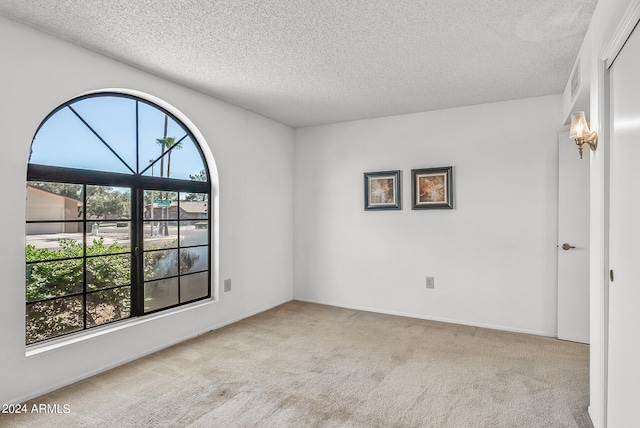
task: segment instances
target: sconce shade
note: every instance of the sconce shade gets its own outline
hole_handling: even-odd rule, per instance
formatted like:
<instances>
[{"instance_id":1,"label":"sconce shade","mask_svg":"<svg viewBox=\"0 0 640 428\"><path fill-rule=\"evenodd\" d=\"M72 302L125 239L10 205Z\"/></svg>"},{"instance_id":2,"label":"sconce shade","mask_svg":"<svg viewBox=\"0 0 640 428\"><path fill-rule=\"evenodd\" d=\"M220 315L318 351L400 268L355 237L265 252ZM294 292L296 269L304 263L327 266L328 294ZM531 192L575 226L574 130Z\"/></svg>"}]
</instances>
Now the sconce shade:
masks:
<instances>
[{"instance_id":1,"label":"sconce shade","mask_svg":"<svg viewBox=\"0 0 640 428\"><path fill-rule=\"evenodd\" d=\"M587 123L586 120L584 111L578 111L571 114L570 136L575 142L578 147L580 156L582 159L583 150L582 145L587 143L592 151L596 151L598 140L597 132L591 132Z\"/></svg>"},{"instance_id":2,"label":"sconce shade","mask_svg":"<svg viewBox=\"0 0 640 428\"><path fill-rule=\"evenodd\" d=\"M590 136L590 132L589 127L586 120L584 111L578 111L571 114L570 137L575 140L580 139L584 139Z\"/></svg>"}]
</instances>

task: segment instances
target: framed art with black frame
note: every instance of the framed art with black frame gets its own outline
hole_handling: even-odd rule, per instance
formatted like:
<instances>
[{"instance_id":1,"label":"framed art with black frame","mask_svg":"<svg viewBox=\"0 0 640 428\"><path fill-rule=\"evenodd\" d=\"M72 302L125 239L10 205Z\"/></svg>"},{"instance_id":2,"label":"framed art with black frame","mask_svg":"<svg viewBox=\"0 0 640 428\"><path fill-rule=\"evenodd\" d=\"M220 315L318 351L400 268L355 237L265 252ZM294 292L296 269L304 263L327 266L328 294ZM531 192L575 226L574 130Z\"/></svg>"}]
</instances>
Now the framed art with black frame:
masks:
<instances>
[{"instance_id":1,"label":"framed art with black frame","mask_svg":"<svg viewBox=\"0 0 640 428\"><path fill-rule=\"evenodd\" d=\"M412 169L411 173L412 177L412 209L453 209L453 199L452 166L447 167Z\"/></svg>"},{"instance_id":2,"label":"framed art with black frame","mask_svg":"<svg viewBox=\"0 0 640 428\"><path fill-rule=\"evenodd\" d=\"M392 171L370 172L364 172L364 210L401 210L401 175L400 170L394 170Z\"/></svg>"}]
</instances>

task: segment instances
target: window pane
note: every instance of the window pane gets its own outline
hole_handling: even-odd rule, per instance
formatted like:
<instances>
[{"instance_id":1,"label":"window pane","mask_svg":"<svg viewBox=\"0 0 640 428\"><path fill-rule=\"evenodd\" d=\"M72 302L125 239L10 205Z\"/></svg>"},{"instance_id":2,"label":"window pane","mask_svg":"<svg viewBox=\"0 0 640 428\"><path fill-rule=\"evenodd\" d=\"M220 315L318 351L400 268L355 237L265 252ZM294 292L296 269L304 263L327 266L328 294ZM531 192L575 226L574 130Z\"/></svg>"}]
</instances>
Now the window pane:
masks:
<instances>
[{"instance_id":1,"label":"window pane","mask_svg":"<svg viewBox=\"0 0 640 428\"><path fill-rule=\"evenodd\" d=\"M145 283L144 286L144 312L148 312L178 304L178 277Z\"/></svg>"},{"instance_id":2,"label":"window pane","mask_svg":"<svg viewBox=\"0 0 640 428\"><path fill-rule=\"evenodd\" d=\"M30 163L35 164L99 171L126 173L131 173L127 167L110 151L70 109L67 107L60 110L52 116L43 124L34 138L31 149Z\"/></svg>"},{"instance_id":3,"label":"window pane","mask_svg":"<svg viewBox=\"0 0 640 428\"><path fill-rule=\"evenodd\" d=\"M93 290L131 284L131 254L125 254L121 255L93 257L87 259L87 288Z\"/></svg>"},{"instance_id":4,"label":"window pane","mask_svg":"<svg viewBox=\"0 0 640 428\"><path fill-rule=\"evenodd\" d=\"M87 186L87 219L105 219L109 220L126 219L131 219L131 190L128 188L123 188L107 186Z\"/></svg>"},{"instance_id":5,"label":"window pane","mask_svg":"<svg viewBox=\"0 0 640 428\"><path fill-rule=\"evenodd\" d=\"M72 107L129 166L132 170L136 171L136 123L135 100L129 98L112 96L88 97L73 103Z\"/></svg>"},{"instance_id":6,"label":"window pane","mask_svg":"<svg viewBox=\"0 0 640 428\"><path fill-rule=\"evenodd\" d=\"M158 221L148 222L144 222L144 232L143 236L144 240L144 250L154 250L170 248L178 248L178 229L175 221ZM168 232L168 236L164 234Z\"/></svg>"},{"instance_id":7,"label":"window pane","mask_svg":"<svg viewBox=\"0 0 640 428\"><path fill-rule=\"evenodd\" d=\"M131 304L130 287L117 288L117 289L94 292L87 295L87 328L115 321L129 317Z\"/></svg>"},{"instance_id":8,"label":"window pane","mask_svg":"<svg viewBox=\"0 0 640 428\"><path fill-rule=\"evenodd\" d=\"M207 219L200 221L180 221L180 236L181 246L185 246L207 245L209 236L208 223Z\"/></svg>"},{"instance_id":9,"label":"window pane","mask_svg":"<svg viewBox=\"0 0 640 428\"><path fill-rule=\"evenodd\" d=\"M177 136L174 140L169 140L165 139L165 152L160 151L160 144L158 143L157 155L154 159L162 153L165 153L161 160L157 161L152 169L148 169L143 175L147 176L166 177L188 180L204 181L199 178L201 173L205 168L199 151L190 137L186 137L181 142ZM173 146L172 150L166 150L167 145Z\"/></svg>"},{"instance_id":10,"label":"window pane","mask_svg":"<svg viewBox=\"0 0 640 428\"><path fill-rule=\"evenodd\" d=\"M27 304L26 313L26 343L28 344L40 341L83 329L83 321L82 296L78 296L31 304Z\"/></svg>"},{"instance_id":11,"label":"window pane","mask_svg":"<svg viewBox=\"0 0 640 428\"><path fill-rule=\"evenodd\" d=\"M180 250L180 273L183 274L201 271L208 269L208 247L206 246L186 248Z\"/></svg>"},{"instance_id":12,"label":"window pane","mask_svg":"<svg viewBox=\"0 0 640 428\"><path fill-rule=\"evenodd\" d=\"M143 175L164 178L177 178L175 170L176 163L175 158L177 152L183 148L185 134L182 132L179 137L169 133L166 137L158 138L155 142L159 150L158 156L162 156L160 159L154 158L149 160L148 168Z\"/></svg>"},{"instance_id":13,"label":"window pane","mask_svg":"<svg viewBox=\"0 0 640 428\"><path fill-rule=\"evenodd\" d=\"M163 112L143 102L139 102L139 131L140 171L142 171L154 160L160 157L167 149L166 141L163 142L157 141L165 139L165 120L167 125L166 137L173 139L173 141L178 141L186 135L186 131L175 121L170 117L166 116ZM165 158L162 162L158 161L154 166L153 171L153 176L160 177L167 177L167 159ZM149 169L145 175L151 176L151 169Z\"/></svg>"},{"instance_id":14,"label":"window pane","mask_svg":"<svg viewBox=\"0 0 640 428\"><path fill-rule=\"evenodd\" d=\"M170 117L168 117L167 124L167 135L174 137L176 141L182 140L187 134L187 131L177 122Z\"/></svg>"},{"instance_id":15,"label":"window pane","mask_svg":"<svg viewBox=\"0 0 640 428\"><path fill-rule=\"evenodd\" d=\"M167 219L178 219L178 194L175 192L152 190L145 190L144 195L144 216L145 220L152 220L159 221Z\"/></svg>"},{"instance_id":16,"label":"window pane","mask_svg":"<svg viewBox=\"0 0 640 428\"><path fill-rule=\"evenodd\" d=\"M82 256L83 244L82 223L28 223L26 226L27 261L49 260L63 258Z\"/></svg>"},{"instance_id":17,"label":"window pane","mask_svg":"<svg viewBox=\"0 0 640 428\"><path fill-rule=\"evenodd\" d=\"M205 169L203 169L198 172L194 174L189 174L189 179L192 181L206 182L208 179L207 174Z\"/></svg>"},{"instance_id":18,"label":"window pane","mask_svg":"<svg viewBox=\"0 0 640 428\"><path fill-rule=\"evenodd\" d=\"M164 278L170 276L174 276L178 274L178 262L177 258L178 254L178 250L165 250L161 251L144 252L144 281L160 278Z\"/></svg>"},{"instance_id":19,"label":"window pane","mask_svg":"<svg viewBox=\"0 0 640 428\"><path fill-rule=\"evenodd\" d=\"M27 182L27 190L26 217L27 221L34 220L75 220L80 219L83 196L82 191L82 185L58 183L32 182Z\"/></svg>"},{"instance_id":20,"label":"window pane","mask_svg":"<svg viewBox=\"0 0 640 428\"><path fill-rule=\"evenodd\" d=\"M47 299L59 296L83 292L83 268L82 259L74 259L37 263L30 263L26 265L26 297L28 302Z\"/></svg>"},{"instance_id":21,"label":"window pane","mask_svg":"<svg viewBox=\"0 0 640 428\"><path fill-rule=\"evenodd\" d=\"M200 193L180 193L180 219L208 219L208 195Z\"/></svg>"},{"instance_id":22,"label":"window pane","mask_svg":"<svg viewBox=\"0 0 640 428\"><path fill-rule=\"evenodd\" d=\"M119 220L117 221L90 221L86 222L87 250L88 255L107 254L121 253L130 251L130 221Z\"/></svg>"},{"instance_id":23,"label":"window pane","mask_svg":"<svg viewBox=\"0 0 640 428\"><path fill-rule=\"evenodd\" d=\"M208 288L208 272L199 273L183 276L180 279L180 295L181 303L186 302L200 298L206 297L209 293Z\"/></svg>"}]
</instances>

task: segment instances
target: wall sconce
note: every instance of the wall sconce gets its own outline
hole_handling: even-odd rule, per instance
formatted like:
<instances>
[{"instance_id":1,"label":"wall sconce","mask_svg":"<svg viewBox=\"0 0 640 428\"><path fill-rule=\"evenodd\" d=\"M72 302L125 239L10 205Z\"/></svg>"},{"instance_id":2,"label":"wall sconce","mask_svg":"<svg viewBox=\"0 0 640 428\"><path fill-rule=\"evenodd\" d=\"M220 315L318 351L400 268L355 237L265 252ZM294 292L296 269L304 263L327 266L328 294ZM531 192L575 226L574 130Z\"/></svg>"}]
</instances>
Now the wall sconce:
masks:
<instances>
[{"instance_id":1,"label":"wall sconce","mask_svg":"<svg viewBox=\"0 0 640 428\"><path fill-rule=\"evenodd\" d=\"M597 132L591 132L586 120L584 111L578 111L571 114L570 136L575 142L579 149L580 158L582 158L583 151L582 144L588 144L592 151L595 151L597 147L598 137Z\"/></svg>"}]
</instances>

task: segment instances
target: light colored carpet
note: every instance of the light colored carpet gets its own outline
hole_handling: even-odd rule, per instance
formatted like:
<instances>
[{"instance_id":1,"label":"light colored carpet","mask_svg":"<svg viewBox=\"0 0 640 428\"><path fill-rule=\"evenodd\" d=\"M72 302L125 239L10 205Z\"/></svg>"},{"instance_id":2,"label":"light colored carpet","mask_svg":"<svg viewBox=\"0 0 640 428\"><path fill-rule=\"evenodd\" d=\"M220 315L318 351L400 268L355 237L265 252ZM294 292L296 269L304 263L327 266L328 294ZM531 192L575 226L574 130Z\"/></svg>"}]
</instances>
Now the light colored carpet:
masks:
<instances>
[{"instance_id":1,"label":"light colored carpet","mask_svg":"<svg viewBox=\"0 0 640 428\"><path fill-rule=\"evenodd\" d=\"M32 400L27 405L46 403L69 404L70 413L53 415L14 415L0 419L0 425L12 427L124 427L169 426L184 427L492 427L591 427L588 415L588 346L549 338L372 313L293 301L247 319Z\"/></svg>"}]
</instances>

